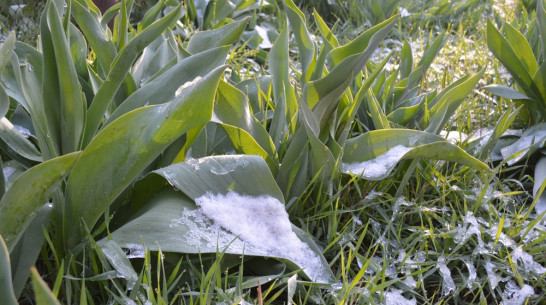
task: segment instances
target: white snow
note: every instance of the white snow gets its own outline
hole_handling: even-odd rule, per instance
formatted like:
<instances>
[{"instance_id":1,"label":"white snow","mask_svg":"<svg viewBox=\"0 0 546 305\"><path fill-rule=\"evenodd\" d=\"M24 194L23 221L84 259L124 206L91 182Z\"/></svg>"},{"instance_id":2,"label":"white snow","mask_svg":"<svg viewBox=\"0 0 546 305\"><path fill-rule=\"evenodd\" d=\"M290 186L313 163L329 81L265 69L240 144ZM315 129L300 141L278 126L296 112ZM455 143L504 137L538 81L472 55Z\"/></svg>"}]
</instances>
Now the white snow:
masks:
<instances>
[{"instance_id":1,"label":"white snow","mask_svg":"<svg viewBox=\"0 0 546 305\"><path fill-rule=\"evenodd\" d=\"M127 248L129 252L126 256L128 257L126 258L144 258L145 256L145 250L143 245L139 244L129 244L128 243Z\"/></svg>"},{"instance_id":2,"label":"white snow","mask_svg":"<svg viewBox=\"0 0 546 305\"><path fill-rule=\"evenodd\" d=\"M438 269L443 279L444 285L444 295L448 295L450 292L455 290L456 288L455 284L451 276L451 272L450 271L446 264L446 260L445 257L441 256L438 258L437 265Z\"/></svg>"},{"instance_id":3,"label":"white snow","mask_svg":"<svg viewBox=\"0 0 546 305\"><path fill-rule=\"evenodd\" d=\"M259 45L258 48L264 49L268 49L272 47L273 45L271 42L267 33L267 31L265 28L258 25L257 26L256 24L255 29L258 34L262 39L262 40Z\"/></svg>"},{"instance_id":4,"label":"white snow","mask_svg":"<svg viewBox=\"0 0 546 305\"><path fill-rule=\"evenodd\" d=\"M463 261L467 267L468 269L469 275L466 284L468 288L472 288L472 286L477 277L477 274L476 269L472 262L468 259L463 259Z\"/></svg>"},{"instance_id":5,"label":"white snow","mask_svg":"<svg viewBox=\"0 0 546 305\"><path fill-rule=\"evenodd\" d=\"M175 219L171 222L171 227L183 224L191 226L187 236L189 243L198 246L204 241L210 247L218 246L222 250L226 248L239 252L245 249L267 256L279 257L291 260L300 267L313 281L328 282L328 272L324 270L319 256L312 251L307 244L301 241L293 231L288 215L283 204L276 198L269 196L254 197L240 194L230 190L226 195L208 193L194 200L199 208L193 211L185 210L181 218Z\"/></svg>"},{"instance_id":6,"label":"white snow","mask_svg":"<svg viewBox=\"0 0 546 305\"><path fill-rule=\"evenodd\" d=\"M454 237L454 241L459 244L464 243L473 235L477 236L480 246L483 242L481 236L480 228L477 220L473 215L472 211L468 211L466 215L463 218L464 224L463 222L463 227L459 227L458 234Z\"/></svg>"},{"instance_id":7,"label":"white snow","mask_svg":"<svg viewBox=\"0 0 546 305\"><path fill-rule=\"evenodd\" d=\"M380 155L373 159L361 162L351 163L342 163L342 172L348 174L356 174L362 176L363 179L369 178L373 179L378 178L388 173L400 160L411 148L406 147L402 145L398 145L393 147L386 152Z\"/></svg>"},{"instance_id":8,"label":"white snow","mask_svg":"<svg viewBox=\"0 0 546 305\"><path fill-rule=\"evenodd\" d=\"M16 170L15 168L8 166L7 166L3 168L3 174L6 181Z\"/></svg>"},{"instance_id":9,"label":"white snow","mask_svg":"<svg viewBox=\"0 0 546 305\"><path fill-rule=\"evenodd\" d=\"M402 294L402 291L397 289L393 289L385 293L385 304L388 305L406 305L417 304L417 302L415 298L409 299L405 298Z\"/></svg>"},{"instance_id":10,"label":"white snow","mask_svg":"<svg viewBox=\"0 0 546 305\"><path fill-rule=\"evenodd\" d=\"M521 288L516 284L512 281L507 283L507 284L503 293L503 298L504 300L503 305L522 305L528 297L534 295L534 289L530 286L526 284Z\"/></svg>"},{"instance_id":11,"label":"white snow","mask_svg":"<svg viewBox=\"0 0 546 305\"><path fill-rule=\"evenodd\" d=\"M500 277L495 273L493 269L495 268L494 264L489 261L487 261L485 265L485 267L491 286L492 289L495 289L500 281Z\"/></svg>"},{"instance_id":12,"label":"white snow","mask_svg":"<svg viewBox=\"0 0 546 305\"><path fill-rule=\"evenodd\" d=\"M411 16L411 15L406 8L399 7L400 17L402 18Z\"/></svg>"},{"instance_id":13,"label":"white snow","mask_svg":"<svg viewBox=\"0 0 546 305\"><path fill-rule=\"evenodd\" d=\"M30 131L26 128L22 126L18 125L13 125L19 132L23 137L28 138L32 135Z\"/></svg>"},{"instance_id":14,"label":"white snow","mask_svg":"<svg viewBox=\"0 0 546 305\"><path fill-rule=\"evenodd\" d=\"M546 273L546 268L534 261L532 256L528 252L523 251L522 246L517 246L511 254L513 262L517 262L518 265L522 265L523 269L528 273L532 272L538 275L542 275L542 274Z\"/></svg>"},{"instance_id":15,"label":"white snow","mask_svg":"<svg viewBox=\"0 0 546 305\"><path fill-rule=\"evenodd\" d=\"M202 78L201 76L197 76L191 81L189 81L185 83L177 89L175 93L175 97L177 97L181 95L184 90L192 86L201 80Z\"/></svg>"},{"instance_id":16,"label":"white snow","mask_svg":"<svg viewBox=\"0 0 546 305\"><path fill-rule=\"evenodd\" d=\"M235 163L231 163L223 166L224 167L219 167L211 166L210 171L215 174L218 175L225 175L236 170L239 167L244 167L248 166L249 162L244 158L247 156L241 155L232 157L236 159Z\"/></svg>"},{"instance_id":17,"label":"white snow","mask_svg":"<svg viewBox=\"0 0 546 305\"><path fill-rule=\"evenodd\" d=\"M536 129L538 128L528 130L523 134L521 138L511 145L501 149L502 154L505 159L511 157L509 154L512 152L519 152L518 156L509 160L507 165L512 165L521 159L529 150L530 146L531 146L542 141L546 138L546 129Z\"/></svg>"}]
</instances>

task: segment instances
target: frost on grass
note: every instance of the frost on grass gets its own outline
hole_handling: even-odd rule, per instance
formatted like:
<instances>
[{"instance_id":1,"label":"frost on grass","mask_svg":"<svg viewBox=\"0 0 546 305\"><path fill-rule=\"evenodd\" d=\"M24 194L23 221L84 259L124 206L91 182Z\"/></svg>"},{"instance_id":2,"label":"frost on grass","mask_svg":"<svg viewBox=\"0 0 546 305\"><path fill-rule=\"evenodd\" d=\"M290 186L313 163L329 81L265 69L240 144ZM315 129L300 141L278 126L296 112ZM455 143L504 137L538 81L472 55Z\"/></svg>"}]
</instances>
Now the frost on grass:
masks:
<instances>
[{"instance_id":1,"label":"frost on grass","mask_svg":"<svg viewBox=\"0 0 546 305\"><path fill-rule=\"evenodd\" d=\"M438 258L437 265L438 269L443 279L444 285L444 295L448 295L450 292L455 290L456 288L455 284L451 275L451 272L447 266L445 257L441 256Z\"/></svg>"},{"instance_id":2,"label":"frost on grass","mask_svg":"<svg viewBox=\"0 0 546 305\"><path fill-rule=\"evenodd\" d=\"M263 196L255 197L239 194L230 190L226 195L208 193L194 200L199 208L195 210L185 209L181 218L175 219L171 222L171 227L183 224L190 226L186 236L188 243L198 247L203 243L210 247L217 247L222 250L228 247L232 251L240 253L251 252L267 256L284 258L290 260L302 268L307 275L314 281L321 282L328 282L328 273L323 267L320 257L310 249L308 245L301 241L293 231L288 215L283 204L275 198L270 196Z\"/></svg>"},{"instance_id":3,"label":"frost on grass","mask_svg":"<svg viewBox=\"0 0 546 305\"><path fill-rule=\"evenodd\" d=\"M481 236L480 228L477 219L474 217L472 212L468 211L466 215L463 218L464 224L463 222L463 227L460 227L457 234L454 238L454 240L457 244L461 244L466 242L472 235L476 235L478 239L479 244L482 245L483 243Z\"/></svg>"},{"instance_id":4,"label":"frost on grass","mask_svg":"<svg viewBox=\"0 0 546 305\"><path fill-rule=\"evenodd\" d=\"M349 174L355 174L360 176L365 179L377 179L389 173L392 169L411 148L406 147L402 145L397 145L380 155L373 159L361 162L351 163L342 163L342 172Z\"/></svg>"},{"instance_id":5,"label":"frost on grass","mask_svg":"<svg viewBox=\"0 0 546 305\"><path fill-rule=\"evenodd\" d=\"M534 290L530 285L524 284L521 288L516 284L512 281L509 281L506 285L505 289L502 296L504 301L503 304L506 305L522 305L528 297L534 295Z\"/></svg>"},{"instance_id":6,"label":"frost on grass","mask_svg":"<svg viewBox=\"0 0 546 305\"><path fill-rule=\"evenodd\" d=\"M388 305L406 305L417 304L417 302L415 298L408 299L406 298L402 295L402 291L397 289L393 289L385 293L385 304Z\"/></svg>"}]
</instances>

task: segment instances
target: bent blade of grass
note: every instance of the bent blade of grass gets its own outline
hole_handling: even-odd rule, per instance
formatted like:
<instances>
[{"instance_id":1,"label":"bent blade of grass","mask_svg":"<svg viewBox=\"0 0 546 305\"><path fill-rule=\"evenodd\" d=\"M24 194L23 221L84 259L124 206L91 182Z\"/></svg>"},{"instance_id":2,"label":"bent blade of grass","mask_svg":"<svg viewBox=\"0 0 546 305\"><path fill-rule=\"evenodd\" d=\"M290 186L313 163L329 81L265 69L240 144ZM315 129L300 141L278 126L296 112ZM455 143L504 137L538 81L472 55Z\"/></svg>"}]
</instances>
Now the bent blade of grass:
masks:
<instances>
[{"instance_id":1,"label":"bent blade of grass","mask_svg":"<svg viewBox=\"0 0 546 305\"><path fill-rule=\"evenodd\" d=\"M76 152L52 159L31 168L20 175L8 190L0 202L0 233L4 238L10 252L11 252L34 217L37 211L50 197L63 180L68 174L74 164L80 156L82 152Z\"/></svg>"},{"instance_id":2,"label":"bent blade of grass","mask_svg":"<svg viewBox=\"0 0 546 305\"><path fill-rule=\"evenodd\" d=\"M65 231L68 248L74 247L84 235L80 220L84 221L88 227L92 228L116 197L164 150L179 137L188 131L209 121L212 116L213 101L219 80L225 67L219 67L182 92L179 96L169 103L141 108L130 112L119 118L104 128L87 147L80 160L76 165L67 183L67 210Z\"/></svg>"},{"instance_id":3,"label":"bent blade of grass","mask_svg":"<svg viewBox=\"0 0 546 305\"><path fill-rule=\"evenodd\" d=\"M148 44L152 42L165 30L174 24L179 18L182 8L182 3L176 7L176 8L163 18L153 23L124 46L114 60L111 68L106 79L94 97L89 108L83 140L83 147L86 147L92 140L100 125L104 115L120 86L125 79L136 58Z\"/></svg>"}]
</instances>

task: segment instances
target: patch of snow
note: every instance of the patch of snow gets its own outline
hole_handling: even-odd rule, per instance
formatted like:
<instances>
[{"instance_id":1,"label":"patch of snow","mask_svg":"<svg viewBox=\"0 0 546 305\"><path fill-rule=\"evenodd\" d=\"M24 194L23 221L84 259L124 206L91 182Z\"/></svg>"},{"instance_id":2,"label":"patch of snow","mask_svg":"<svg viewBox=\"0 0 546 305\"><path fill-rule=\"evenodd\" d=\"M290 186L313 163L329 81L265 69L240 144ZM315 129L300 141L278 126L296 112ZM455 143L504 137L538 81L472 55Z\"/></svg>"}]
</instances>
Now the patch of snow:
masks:
<instances>
[{"instance_id":1,"label":"patch of snow","mask_svg":"<svg viewBox=\"0 0 546 305\"><path fill-rule=\"evenodd\" d=\"M378 178L387 174L400 160L411 148L406 147L402 145L397 145L390 149L386 152L380 155L373 159L349 164L345 163L342 164L342 172L349 174L357 174L363 178Z\"/></svg>"},{"instance_id":2,"label":"patch of snow","mask_svg":"<svg viewBox=\"0 0 546 305\"><path fill-rule=\"evenodd\" d=\"M480 244L482 244L481 234L479 225L477 219L473 215L472 211L468 211L466 215L462 218L464 222L462 227L459 227L457 234L454 238L454 240L457 244L461 244L466 242L472 235L476 235Z\"/></svg>"},{"instance_id":3,"label":"patch of snow","mask_svg":"<svg viewBox=\"0 0 546 305\"><path fill-rule=\"evenodd\" d=\"M388 305L406 305L417 304L417 302L415 298L409 299L405 298L402 294L402 291L397 289L393 289L385 293L385 304Z\"/></svg>"},{"instance_id":4,"label":"patch of snow","mask_svg":"<svg viewBox=\"0 0 546 305\"><path fill-rule=\"evenodd\" d=\"M227 164L222 167L216 168L218 167L212 166L211 165L210 171L215 174L218 175L225 175L236 170L239 167L244 167L248 166L249 162L244 158L246 157L242 155L240 156L236 156L236 161L233 163Z\"/></svg>"},{"instance_id":5,"label":"patch of snow","mask_svg":"<svg viewBox=\"0 0 546 305\"><path fill-rule=\"evenodd\" d=\"M452 277L451 278L451 273L449 269L446 264L446 258L442 256L441 255L438 259L437 264L438 269L443 279L444 285L444 295L447 295L456 289L456 287Z\"/></svg>"},{"instance_id":6,"label":"patch of snow","mask_svg":"<svg viewBox=\"0 0 546 305\"><path fill-rule=\"evenodd\" d=\"M518 152L519 154L517 157L513 158L508 161L508 165L512 165L518 161L527 154L531 146L537 143L542 142L546 139L546 129L540 129L539 125L535 125L538 127L534 129L530 128L527 132L522 135L523 136L511 145L503 148L502 147L501 153L505 159L511 157L510 154L512 152Z\"/></svg>"},{"instance_id":7,"label":"patch of snow","mask_svg":"<svg viewBox=\"0 0 546 305\"><path fill-rule=\"evenodd\" d=\"M19 132L23 137L28 138L32 135L30 131L26 128L22 126L18 125L13 125Z\"/></svg>"},{"instance_id":8,"label":"patch of snow","mask_svg":"<svg viewBox=\"0 0 546 305\"><path fill-rule=\"evenodd\" d=\"M444 137L446 140L452 144L456 145L458 143L465 141L468 136L464 133L457 131L447 131L443 130L441 131L440 132L440 136Z\"/></svg>"},{"instance_id":9,"label":"patch of snow","mask_svg":"<svg viewBox=\"0 0 546 305\"><path fill-rule=\"evenodd\" d=\"M175 97L177 97L181 95L184 90L192 86L201 80L202 78L201 76L197 76L191 81L189 81L185 83L177 89L175 93Z\"/></svg>"},{"instance_id":10,"label":"patch of snow","mask_svg":"<svg viewBox=\"0 0 546 305\"><path fill-rule=\"evenodd\" d=\"M504 301L502 305L522 305L528 297L535 294L534 289L530 286L526 284L520 288L517 284L512 281L508 282L502 295Z\"/></svg>"},{"instance_id":11,"label":"patch of snow","mask_svg":"<svg viewBox=\"0 0 546 305\"><path fill-rule=\"evenodd\" d=\"M196 226L188 232L188 238L199 244L202 240L222 248L227 246L241 249L244 247L267 256L280 257L289 259L302 268L313 281L328 282L327 272L323 268L322 263L318 255L311 250L308 245L301 241L293 231L288 215L283 204L276 198L269 196L254 197L240 194L230 190L226 195L208 193L194 200L199 209L185 212L182 219L173 220L172 226L182 223L187 224L187 217L192 216ZM201 229L205 227L205 232Z\"/></svg>"},{"instance_id":12,"label":"patch of snow","mask_svg":"<svg viewBox=\"0 0 546 305\"><path fill-rule=\"evenodd\" d=\"M469 275L466 284L468 288L472 288L472 286L475 281L477 277L477 274L476 269L472 262L468 259L463 259L463 261L467 267L468 269Z\"/></svg>"},{"instance_id":13,"label":"patch of snow","mask_svg":"<svg viewBox=\"0 0 546 305\"><path fill-rule=\"evenodd\" d=\"M6 181L16 170L15 168L8 166L7 166L3 168L3 172L4 178Z\"/></svg>"},{"instance_id":14,"label":"patch of snow","mask_svg":"<svg viewBox=\"0 0 546 305\"><path fill-rule=\"evenodd\" d=\"M126 258L144 258L145 256L145 250L143 245L137 244L129 244L128 243L127 248L129 252L126 256L128 257Z\"/></svg>"},{"instance_id":15,"label":"patch of snow","mask_svg":"<svg viewBox=\"0 0 546 305\"><path fill-rule=\"evenodd\" d=\"M528 252L523 251L522 246L518 246L511 254L513 261L519 265L521 264L526 273L534 273L538 275L542 275L542 274L546 273L546 268L534 261L532 256Z\"/></svg>"},{"instance_id":16,"label":"patch of snow","mask_svg":"<svg viewBox=\"0 0 546 305\"><path fill-rule=\"evenodd\" d=\"M487 261L485 265L485 267L491 286L492 289L495 289L500 281L500 277L494 272L494 268L495 268L494 264L489 261Z\"/></svg>"},{"instance_id":17,"label":"patch of snow","mask_svg":"<svg viewBox=\"0 0 546 305\"><path fill-rule=\"evenodd\" d=\"M262 39L261 43L259 44L258 48L264 49L268 49L272 47L273 45L268 36L267 31L265 28L258 25L257 26L256 24L255 29L258 34Z\"/></svg>"}]
</instances>

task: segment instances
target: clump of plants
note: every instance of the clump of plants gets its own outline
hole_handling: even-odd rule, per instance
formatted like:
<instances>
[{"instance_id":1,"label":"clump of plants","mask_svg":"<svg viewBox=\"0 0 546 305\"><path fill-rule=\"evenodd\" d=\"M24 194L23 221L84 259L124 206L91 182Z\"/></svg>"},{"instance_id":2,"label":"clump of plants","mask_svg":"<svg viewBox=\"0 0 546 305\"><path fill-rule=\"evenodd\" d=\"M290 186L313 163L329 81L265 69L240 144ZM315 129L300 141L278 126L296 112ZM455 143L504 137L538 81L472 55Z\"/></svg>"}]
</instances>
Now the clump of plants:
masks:
<instances>
[{"instance_id":1,"label":"clump of plants","mask_svg":"<svg viewBox=\"0 0 546 305\"><path fill-rule=\"evenodd\" d=\"M48 0L41 17L39 46L35 47L16 41L13 33L0 45L0 143L2 174L0 192L0 293L9 305L24 302L39 304L130 304L365 303L408 304L441 302L521 304L540 300L544 293L544 257L540 256L544 234L540 197L545 186L542 159L533 161L543 145L540 88L542 54L535 53L522 34L508 23L504 27L506 38L489 22L482 38L515 79L519 91L498 84L485 87L490 93L516 100L516 104L496 107L497 125L464 138L466 131L452 123L467 115L474 121L472 106L483 99L503 103L478 88L488 68L472 67L473 74L436 83L427 78L444 45L463 32L432 33L417 56L412 37L402 36L400 9L391 2L366 1L362 5L380 12L354 39L346 40L315 10L312 17L303 13L312 7L299 7L292 1L158 1L141 16L132 19L133 1L122 1L102 15L90 0ZM527 113L533 127L519 133L510 129L520 113ZM441 13L447 4L433 2L429 11L448 23L457 18ZM539 32L544 19L543 1L538 1L535 24ZM473 2L466 7L477 15L489 10ZM427 28L429 15L422 15L420 26ZM386 43L400 46L384 53ZM498 70L501 66L492 60L488 64ZM112 29L106 24L115 17Z\"/></svg>"}]
</instances>

